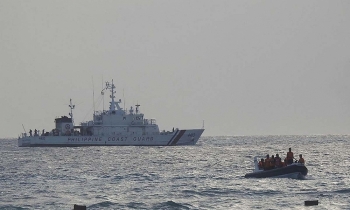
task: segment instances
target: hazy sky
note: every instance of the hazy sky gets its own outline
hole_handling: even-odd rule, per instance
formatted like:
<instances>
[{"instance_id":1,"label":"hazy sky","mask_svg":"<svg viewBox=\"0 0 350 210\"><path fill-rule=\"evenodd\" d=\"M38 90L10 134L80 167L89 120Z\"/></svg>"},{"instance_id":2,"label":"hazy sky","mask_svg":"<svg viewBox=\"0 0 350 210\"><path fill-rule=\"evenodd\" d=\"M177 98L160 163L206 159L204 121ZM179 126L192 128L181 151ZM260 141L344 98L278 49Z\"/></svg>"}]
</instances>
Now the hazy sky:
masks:
<instances>
[{"instance_id":1,"label":"hazy sky","mask_svg":"<svg viewBox=\"0 0 350 210\"><path fill-rule=\"evenodd\" d=\"M350 134L350 1L319 0L297 1L198 0L150 1L113 1L23 1L1 0L0 5L0 92L1 106L0 137L16 137L23 131L22 123L27 131L31 128L51 130L54 126L54 117L68 115L70 97L76 105L74 112L76 122L92 120L93 102L93 91L97 109L103 109L99 99L103 81L114 79L117 89L117 99L123 99L123 89L127 108L138 103L146 118L155 118L161 129L169 130L174 127L185 128L200 128L205 120L205 136L222 135L315 134Z\"/></svg>"}]
</instances>

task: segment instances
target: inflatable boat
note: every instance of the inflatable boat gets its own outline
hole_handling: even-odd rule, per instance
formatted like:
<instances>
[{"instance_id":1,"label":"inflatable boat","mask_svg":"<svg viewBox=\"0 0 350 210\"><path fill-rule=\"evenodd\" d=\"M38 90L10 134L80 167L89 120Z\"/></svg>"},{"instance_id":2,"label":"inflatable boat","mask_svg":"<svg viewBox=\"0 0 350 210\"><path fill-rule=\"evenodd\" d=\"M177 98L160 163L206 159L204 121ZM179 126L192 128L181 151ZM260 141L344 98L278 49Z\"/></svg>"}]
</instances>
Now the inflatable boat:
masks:
<instances>
[{"instance_id":1,"label":"inflatable boat","mask_svg":"<svg viewBox=\"0 0 350 210\"><path fill-rule=\"evenodd\" d=\"M263 178L274 177L278 177L282 178L283 177L299 179L304 179L308 172L308 170L303 163L293 163L284 167L271 169L267 170L261 169L259 169L258 164L258 160L255 156L254 161L255 168L253 172L245 174L245 178Z\"/></svg>"}]
</instances>

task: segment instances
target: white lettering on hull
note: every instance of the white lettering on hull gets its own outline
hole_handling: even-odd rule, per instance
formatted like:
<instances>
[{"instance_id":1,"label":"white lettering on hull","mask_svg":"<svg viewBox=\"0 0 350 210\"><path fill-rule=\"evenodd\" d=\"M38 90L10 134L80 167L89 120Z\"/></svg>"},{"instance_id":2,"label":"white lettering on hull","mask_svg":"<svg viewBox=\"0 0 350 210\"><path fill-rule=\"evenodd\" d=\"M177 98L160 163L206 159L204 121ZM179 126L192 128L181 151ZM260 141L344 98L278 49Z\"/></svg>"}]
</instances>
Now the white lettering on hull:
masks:
<instances>
[{"instance_id":1,"label":"white lettering on hull","mask_svg":"<svg viewBox=\"0 0 350 210\"><path fill-rule=\"evenodd\" d=\"M133 140L136 141L153 141L153 137L134 137Z\"/></svg>"},{"instance_id":2,"label":"white lettering on hull","mask_svg":"<svg viewBox=\"0 0 350 210\"><path fill-rule=\"evenodd\" d=\"M127 141L128 137L108 137L108 141Z\"/></svg>"},{"instance_id":3,"label":"white lettering on hull","mask_svg":"<svg viewBox=\"0 0 350 210\"><path fill-rule=\"evenodd\" d=\"M69 142L96 142L103 141L103 137L68 137L67 140ZM131 139L131 138L124 136L125 137L121 137L117 136L119 137L107 137L106 141L130 141ZM132 140L135 141L152 141L155 139L152 137L133 137Z\"/></svg>"},{"instance_id":4,"label":"white lettering on hull","mask_svg":"<svg viewBox=\"0 0 350 210\"><path fill-rule=\"evenodd\" d=\"M88 141L102 141L102 137L68 137L67 141L69 142L73 142Z\"/></svg>"}]
</instances>

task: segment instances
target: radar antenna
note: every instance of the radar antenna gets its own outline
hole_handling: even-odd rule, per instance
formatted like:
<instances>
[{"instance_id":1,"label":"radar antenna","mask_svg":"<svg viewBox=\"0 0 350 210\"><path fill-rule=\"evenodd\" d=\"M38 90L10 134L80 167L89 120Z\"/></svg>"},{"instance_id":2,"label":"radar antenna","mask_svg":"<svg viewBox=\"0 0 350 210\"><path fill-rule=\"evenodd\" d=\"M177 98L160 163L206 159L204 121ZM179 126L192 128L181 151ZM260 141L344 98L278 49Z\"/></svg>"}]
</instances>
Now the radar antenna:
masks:
<instances>
[{"instance_id":1,"label":"radar antenna","mask_svg":"<svg viewBox=\"0 0 350 210\"><path fill-rule=\"evenodd\" d=\"M139 112L139 106L141 105L137 104L135 105L136 107L136 114L140 113Z\"/></svg>"}]
</instances>

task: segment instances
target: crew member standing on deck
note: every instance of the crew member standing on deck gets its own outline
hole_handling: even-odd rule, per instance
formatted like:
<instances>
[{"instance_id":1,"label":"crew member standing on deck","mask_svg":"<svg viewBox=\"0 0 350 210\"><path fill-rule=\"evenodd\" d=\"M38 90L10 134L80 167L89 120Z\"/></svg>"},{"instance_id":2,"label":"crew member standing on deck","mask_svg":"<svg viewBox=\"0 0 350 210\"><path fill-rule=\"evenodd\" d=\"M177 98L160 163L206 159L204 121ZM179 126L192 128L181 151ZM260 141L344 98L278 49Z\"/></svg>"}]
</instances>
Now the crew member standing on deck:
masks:
<instances>
[{"instance_id":1,"label":"crew member standing on deck","mask_svg":"<svg viewBox=\"0 0 350 210\"><path fill-rule=\"evenodd\" d=\"M258 164L259 169L264 169L264 160L262 157Z\"/></svg>"},{"instance_id":2,"label":"crew member standing on deck","mask_svg":"<svg viewBox=\"0 0 350 210\"><path fill-rule=\"evenodd\" d=\"M273 154L270 159L270 169L276 168L275 167L275 158Z\"/></svg>"},{"instance_id":3,"label":"crew member standing on deck","mask_svg":"<svg viewBox=\"0 0 350 210\"><path fill-rule=\"evenodd\" d=\"M275 167L279 168L279 166L280 168L282 163L281 162L281 157L280 159L279 154L276 154L275 161Z\"/></svg>"},{"instance_id":4,"label":"crew member standing on deck","mask_svg":"<svg viewBox=\"0 0 350 210\"><path fill-rule=\"evenodd\" d=\"M293 163L294 155L293 157L293 152L291 152L291 148L289 148L289 152L287 152L287 157L286 158L287 160L287 164L292 164Z\"/></svg>"}]
</instances>

